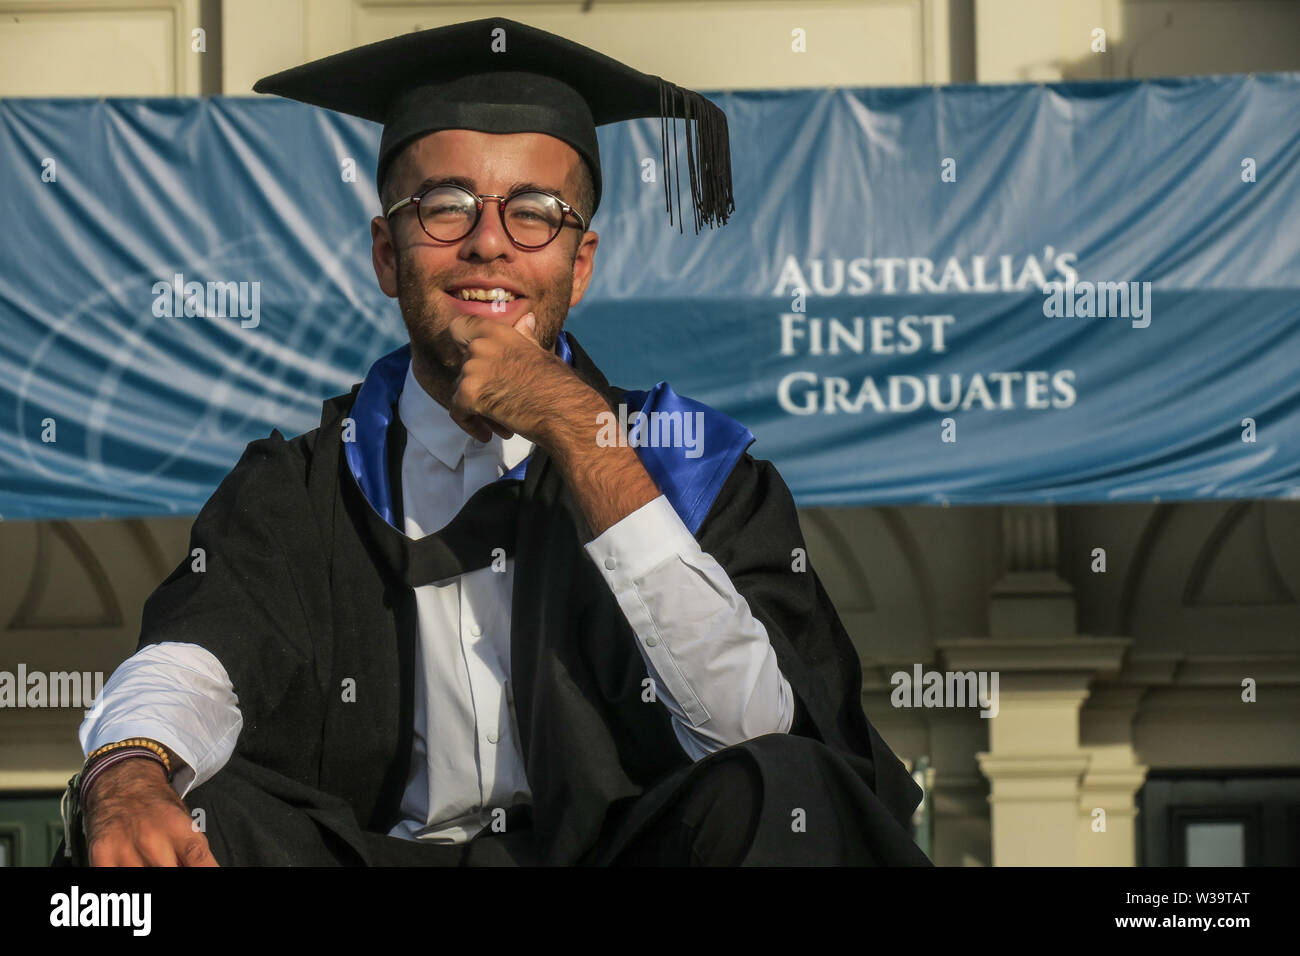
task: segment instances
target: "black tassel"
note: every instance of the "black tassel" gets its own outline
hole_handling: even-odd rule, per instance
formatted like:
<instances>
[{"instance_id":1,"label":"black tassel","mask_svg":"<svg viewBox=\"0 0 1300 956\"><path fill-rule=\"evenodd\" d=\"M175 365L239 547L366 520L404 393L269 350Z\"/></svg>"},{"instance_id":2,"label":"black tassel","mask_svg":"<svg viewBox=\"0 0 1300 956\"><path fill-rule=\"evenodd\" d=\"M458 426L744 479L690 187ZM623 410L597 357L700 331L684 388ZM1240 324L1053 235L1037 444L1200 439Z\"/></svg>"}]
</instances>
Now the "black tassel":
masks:
<instances>
[{"instance_id":1,"label":"black tassel","mask_svg":"<svg viewBox=\"0 0 1300 956\"><path fill-rule=\"evenodd\" d=\"M667 107L666 100L670 92L668 84L661 80L659 86L659 113L661 120L661 162L660 167L665 193L666 210L672 225L672 215L670 181L669 174L670 166L667 147L667 118L669 111Z\"/></svg>"},{"instance_id":2,"label":"black tassel","mask_svg":"<svg viewBox=\"0 0 1300 956\"><path fill-rule=\"evenodd\" d=\"M727 118L722 110L701 95L660 79L661 142L664 160L664 184L667 213L672 224L672 185L676 183L678 223L681 233L680 172L676 161L677 147L676 127L678 118L684 119L688 174L696 234L704 224L716 227L724 225L735 207L732 186ZM669 117L673 125L673 141L670 153L667 132ZM679 94L683 101L678 105Z\"/></svg>"}]
</instances>

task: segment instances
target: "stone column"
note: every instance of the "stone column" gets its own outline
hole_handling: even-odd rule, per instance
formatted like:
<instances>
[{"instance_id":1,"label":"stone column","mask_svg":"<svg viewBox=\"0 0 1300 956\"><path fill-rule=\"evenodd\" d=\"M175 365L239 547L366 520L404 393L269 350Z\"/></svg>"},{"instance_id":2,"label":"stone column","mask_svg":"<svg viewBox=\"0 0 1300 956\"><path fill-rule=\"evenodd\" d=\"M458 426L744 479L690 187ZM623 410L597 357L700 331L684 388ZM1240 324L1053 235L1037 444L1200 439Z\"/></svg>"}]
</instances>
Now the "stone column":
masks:
<instances>
[{"instance_id":1,"label":"stone column","mask_svg":"<svg viewBox=\"0 0 1300 956\"><path fill-rule=\"evenodd\" d=\"M1107 826L1132 827L1132 793L1125 805L1123 795L1138 769L1108 759L1095 761L1096 751L1081 746L1079 715L1095 679L1117 675L1129 640L1078 635L1073 590L1057 573L1056 515L1054 507L1012 507L1003 508L1002 547L1003 572L990 593L989 636L940 641L938 646L948 671L985 671L999 675L996 716L989 717L989 750L976 755L982 772L989 781L993 865L1079 865L1097 861L1098 845L1084 841L1084 818L1095 804L1107 808Z\"/></svg>"},{"instance_id":2,"label":"stone column","mask_svg":"<svg viewBox=\"0 0 1300 956\"><path fill-rule=\"evenodd\" d=\"M1081 729L1081 743L1091 757L1079 791L1079 830L1080 864L1093 866L1136 866L1136 793L1143 786L1148 768L1138 764L1133 744L1133 721L1146 688L1141 686L1104 684L1093 688L1084 712L1084 725Z\"/></svg>"}]
</instances>

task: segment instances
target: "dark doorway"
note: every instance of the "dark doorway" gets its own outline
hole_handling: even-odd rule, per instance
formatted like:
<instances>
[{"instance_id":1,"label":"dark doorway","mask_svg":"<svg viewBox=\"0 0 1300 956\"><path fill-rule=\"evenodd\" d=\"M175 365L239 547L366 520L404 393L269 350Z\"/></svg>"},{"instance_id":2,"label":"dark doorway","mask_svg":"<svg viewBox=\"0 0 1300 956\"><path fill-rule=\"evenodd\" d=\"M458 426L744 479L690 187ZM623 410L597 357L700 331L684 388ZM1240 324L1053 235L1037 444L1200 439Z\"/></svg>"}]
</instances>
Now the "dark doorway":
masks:
<instances>
[{"instance_id":1,"label":"dark doorway","mask_svg":"<svg viewBox=\"0 0 1300 956\"><path fill-rule=\"evenodd\" d=\"M1300 866L1300 777L1289 771L1246 771L1232 772L1152 771L1138 796L1138 861L1141 866Z\"/></svg>"}]
</instances>

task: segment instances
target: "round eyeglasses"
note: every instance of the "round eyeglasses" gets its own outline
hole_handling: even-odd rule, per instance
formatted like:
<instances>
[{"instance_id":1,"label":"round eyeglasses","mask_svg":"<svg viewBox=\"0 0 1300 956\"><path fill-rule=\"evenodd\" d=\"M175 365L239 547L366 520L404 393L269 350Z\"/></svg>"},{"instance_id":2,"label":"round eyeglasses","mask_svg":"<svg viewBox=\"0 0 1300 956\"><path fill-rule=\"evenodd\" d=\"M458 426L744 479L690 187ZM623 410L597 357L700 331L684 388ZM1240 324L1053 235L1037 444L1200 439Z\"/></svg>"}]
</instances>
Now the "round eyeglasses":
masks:
<instances>
[{"instance_id":1,"label":"round eyeglasses","mask_svg":"<svg viewBox=\"0 0 1300 956\"><path fill-rule=\"evenodd\" d=\"M458 185L445 183L433 185L420 194L396 202L386 213L387 218L406 205L415 206L421 227L429 237L439 242L456 242L468 236L476 227L481 217L485 199L496 199L504 230L513 244L521 249L534 250L545 246L555 239L567 224L566 217L571 214L585 232L585 220L573 207L551 194L538 191L523 191L507 197L496 195L478 195Z\"/></svg>"}]
</instances>

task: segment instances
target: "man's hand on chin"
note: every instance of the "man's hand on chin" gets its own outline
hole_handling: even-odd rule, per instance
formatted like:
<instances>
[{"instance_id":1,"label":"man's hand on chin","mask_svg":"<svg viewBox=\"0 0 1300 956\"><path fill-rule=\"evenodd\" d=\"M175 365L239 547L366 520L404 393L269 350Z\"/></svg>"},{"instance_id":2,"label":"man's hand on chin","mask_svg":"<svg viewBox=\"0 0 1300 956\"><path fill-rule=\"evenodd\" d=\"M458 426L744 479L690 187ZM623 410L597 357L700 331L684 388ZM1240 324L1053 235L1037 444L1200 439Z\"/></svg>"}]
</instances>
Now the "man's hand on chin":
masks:
<instances>
[{"instance_id":1,"label":"man's hand on chin","mask_svg":"<svg viewBox=\"0 0 1300 956\"><path fill-rule=\"evenodd\" d=\"M585 382L556 355L543 349L534 336L533 314L529 312L511 327L481 316L459 316L451 322L450 332L465 352L465 359L449 408L452 419L473 436L485 441L492 434L484 419L522 435L546 449L557 462L586 519L592 538L659 496L660 492L633 449L624 444L604 448L600 443L601 417L614 414L603 396Z\"/></svg>"},{"instance_id":2,"label":"man's hand on chin","mask_svg":"<svg viewBox=\"0 0 1300 956\"><path fill-rule=\"evenodd\" d=\"M559 426L567 423L570 429L580 420L590 420L592 436L595 432L594 412L609 409L599 394L580 379L560 357L544 349L535 337L535 315L530 311L511 326L484 316L458 315L451 323L448 331L463 351L464 359L449 407L451 419L476 439L487 442L494 430L505 439L517 433L553 452Z\"/></svg>"}]
</instances>

